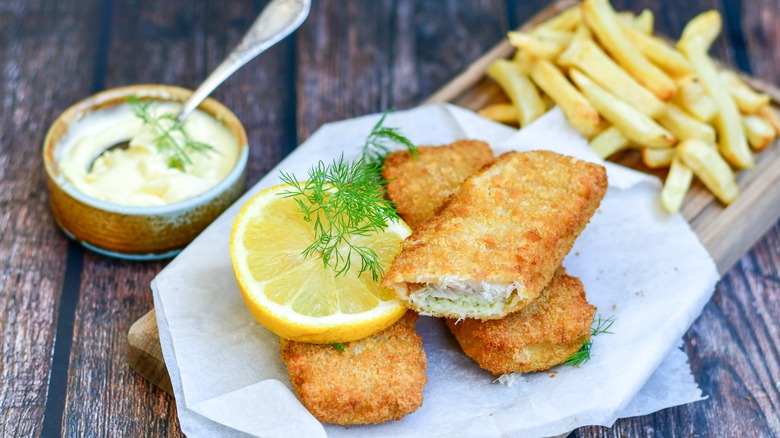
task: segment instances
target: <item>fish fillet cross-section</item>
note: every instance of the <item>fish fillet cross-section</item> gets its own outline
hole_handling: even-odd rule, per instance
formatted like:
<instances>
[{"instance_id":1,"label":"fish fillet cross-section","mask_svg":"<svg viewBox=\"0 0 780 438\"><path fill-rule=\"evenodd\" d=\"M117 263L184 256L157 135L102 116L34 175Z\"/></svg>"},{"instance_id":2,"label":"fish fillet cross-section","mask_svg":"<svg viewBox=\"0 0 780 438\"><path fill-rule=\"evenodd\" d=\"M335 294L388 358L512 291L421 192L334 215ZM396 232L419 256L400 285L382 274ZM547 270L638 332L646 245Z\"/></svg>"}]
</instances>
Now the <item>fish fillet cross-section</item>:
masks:
<instances>
[{"instance_id":1,"label":"fish fillet cross-section","mask_svg":"<svg viewBox=\"0 0 780 438\"><path fill-rule=\"evenodd\" d=\"M394 289L407 306L421 314L453 318L498 319L520 310L537 298L548 284L597 208L607 189L606 171L602 166L548 151L507 152L464 181L460 189L443 203L437 214L421 223L403 243L401 250L381 282L386 287Z\"/></svg>"},{"instance_id":2,"label":"fish fillet cross-section","mask_svg":"<svg viewBox=\"0 0 780 438\"><path fill-rule=\"evenodd\" d=\"M578 351L590 337L595 308L587 302L583 285L579 279L567 275L561 267L539 297L519 312L513 313L502 319L485 321L470 319L459 320L447 319L447 325L466 354L473 359L484 369L498 375L516 372L522 373L545 370L561 363Z\"/></svg>"}]
</instances>

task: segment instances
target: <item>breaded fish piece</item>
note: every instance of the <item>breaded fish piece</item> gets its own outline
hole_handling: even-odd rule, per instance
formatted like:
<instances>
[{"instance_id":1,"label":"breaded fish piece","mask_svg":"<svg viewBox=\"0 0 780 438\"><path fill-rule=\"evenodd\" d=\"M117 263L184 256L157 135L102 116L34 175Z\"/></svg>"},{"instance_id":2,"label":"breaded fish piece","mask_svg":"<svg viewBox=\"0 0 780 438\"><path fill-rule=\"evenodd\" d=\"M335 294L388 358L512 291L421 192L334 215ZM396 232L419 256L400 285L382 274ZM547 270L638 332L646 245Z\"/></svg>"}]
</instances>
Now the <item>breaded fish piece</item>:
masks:
<instances>
[{"instance_id":1,"label":"breaded fish piece","mask_svg":"<svg viewBox=\"0 0 780 438\"><path fill-rule=\"evenodd\" d=\"M447 319L446 324L461 346L465 354L472 358L484 369L498 375L514 372L526 372L541 371L562 363L576 352L590 339L595 307L587 302L582 281L566 274L564 268L559 268L551 282L538 298L519 312L511 314L502 319L486 321L471 319L459 320Z\"/></svg>"},{"instance_id":2,"label":"breaded fish piece","mask_svg":"<svg viewBox=\"0 0 780 438\"><path fill-rule=\"evenodd\" d=\"M393 326L366 339L343 344L345 351L340 353L333 345L310 344L280 339L282 359L287 366L289 378L301 402L319 421L342 425L378 423L401 417L418 409L423 403L423 388L427 381L425 371L427 362L420 337L413 328L418 317L416 313L409 311Z\"/></svg>"},{"instance_id":3,"label":"breaded fish piece","mask_svg":"<svg viewBox=\"0 0 780 438\"><path fill-rule=\"evenodd\" d=\"M418 148L419 152L416 157L412 157L408 150L393 152L389 154L385 161L382 175L384 179L389 180L387 187L387 195L395 204L400 217L413 229L433 214L446 198L458 190L463 181L493 159L493 153L487 143L475 140L461 140L445 146L423 146Z\"/></svg>"},{"instance_id":4,"label":"breaded fish piece","mask_svg":"<svg viewBox=\"0 0 780 438\"><path fill-rule=\"evenodd\" d=\"M407 306L421 314L454 318L498 319L523 308L539 296L594 213L606 192L607 182L606 172L603 166L548 151L512 152L504 154L465 181L459 190L442 205L438 214L423 222L402 244L402 249L382 280L382 286L394 289Z\"/></svg>"}]
</instances>

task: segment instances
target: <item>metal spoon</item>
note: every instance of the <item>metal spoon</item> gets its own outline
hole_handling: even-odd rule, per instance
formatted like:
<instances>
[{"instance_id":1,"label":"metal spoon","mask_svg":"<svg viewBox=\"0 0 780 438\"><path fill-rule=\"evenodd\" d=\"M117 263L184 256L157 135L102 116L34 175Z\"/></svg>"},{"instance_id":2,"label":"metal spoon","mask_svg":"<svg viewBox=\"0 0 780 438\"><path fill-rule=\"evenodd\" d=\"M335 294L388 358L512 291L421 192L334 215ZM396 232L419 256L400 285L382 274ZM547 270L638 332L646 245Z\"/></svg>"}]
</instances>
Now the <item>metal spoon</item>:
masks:
<instances>
[{"instance_id":1,"label":"metal spoon","mask_svg":"<svg viewBox=\"0 0 780 438\"><path fill-rule=\"evenodd\" d=\"M232 74L248 62L284 38L298 28L309 14L311 0L274 0L265 7L249 29L239 44L228 56L204 81L184 104L176 119L181 122L188 117L197 106ZM130 139L117 143L107 148L90 161L87 171L91 170L96 160L105 153L112 150L129 148Z\"/></svg>"}]
</instances>

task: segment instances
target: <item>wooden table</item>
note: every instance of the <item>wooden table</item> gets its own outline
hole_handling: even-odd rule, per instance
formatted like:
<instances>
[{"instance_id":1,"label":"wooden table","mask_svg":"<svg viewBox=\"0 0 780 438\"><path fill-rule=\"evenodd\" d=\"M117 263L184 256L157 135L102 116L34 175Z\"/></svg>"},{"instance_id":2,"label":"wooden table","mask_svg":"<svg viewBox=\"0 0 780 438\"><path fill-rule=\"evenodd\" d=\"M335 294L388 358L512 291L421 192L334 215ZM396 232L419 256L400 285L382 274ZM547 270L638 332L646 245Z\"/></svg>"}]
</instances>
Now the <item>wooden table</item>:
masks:
<instances>
[{"instance_id":1,"label":"wooden table","mask_svg":"<svg viewBox=\"0 0 780 438\"><path fill-rule=\"evenodd\" d=\"M68 105L103 88L136 83L165 83L194 88L237 42L265 1L139 0L6 0L0 4L0 220L0 289L2 341L0 348L0 436L181 436L174 399L132 372L127 365L126 334L131 324L153 306L148 283L166 262L126 262L99 256L69 241L56 226L50 213L40 150L47 127ZM253 184L323 123L373 112L416 105L548 2L540 0L396 1L318 0L300 31L236 74L214 96L234 110L246 125L251 147L248 184ZM614 428L586 427L573 432L577 436L780 436L780 229L777 225L721 280L714 297L684 339L695 377L709 399L646 416L618 421ZM684 22L705 9L718 8L725 17L724 33L713 52L727 63L780 86L780 4L775 0L651 0L613 1L618 8L653 9L658 30L678 36Z\"/></svg>"}]
</instances>

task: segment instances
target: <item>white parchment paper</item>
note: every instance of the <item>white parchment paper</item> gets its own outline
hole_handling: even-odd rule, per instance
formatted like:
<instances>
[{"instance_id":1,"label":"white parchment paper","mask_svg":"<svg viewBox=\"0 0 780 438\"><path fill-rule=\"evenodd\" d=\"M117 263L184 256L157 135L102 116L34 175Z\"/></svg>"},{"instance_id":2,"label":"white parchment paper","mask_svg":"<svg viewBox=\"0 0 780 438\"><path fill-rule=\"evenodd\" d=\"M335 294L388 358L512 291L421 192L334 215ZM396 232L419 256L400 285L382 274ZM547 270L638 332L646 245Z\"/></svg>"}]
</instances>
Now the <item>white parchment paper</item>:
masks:
<instances>
[{"instance_id":1,"label":"white parchment paper","mask_svg":"<svg viewBox=\"0 0 780 438\"><path fill-rule=\"evenodd\" d=\"M428 359L427 378L422 408L398 421L349 428L320 424L296 399L280 358L277 338L256 322L244 305L233 274L227 243L233 219L242 205L257 191L278 183L279 169L305 179L307 169L318 160L330 161L343 152L347 158L357 157L363 140L379 116L375 115L324 125L220 217L158 275L152 285L162 347L175 392L181 427L188 436L475 436L548 436L561 434L583 425L612 425L617 418L639 415L702 399L678 342L709 299L719 278L714 263L681 216L664 214L657 201L660 184L657 179L608 163L609 188L602 205L564 263L570 274L580 277L600 317L616 316L612 334L596 337L591 361L579 368L559 366L556 373L536 373L513 377L511 385L501 384L462 353L440 320L424 317L417 323ZM464 137L488 141L497 153L509 150L548 149L600 162L556 109L520 132L484 119L462 108L439 104L388 115L387 126L399 127L416 144L445 144Z\"/></svg>"}]
</instances>

